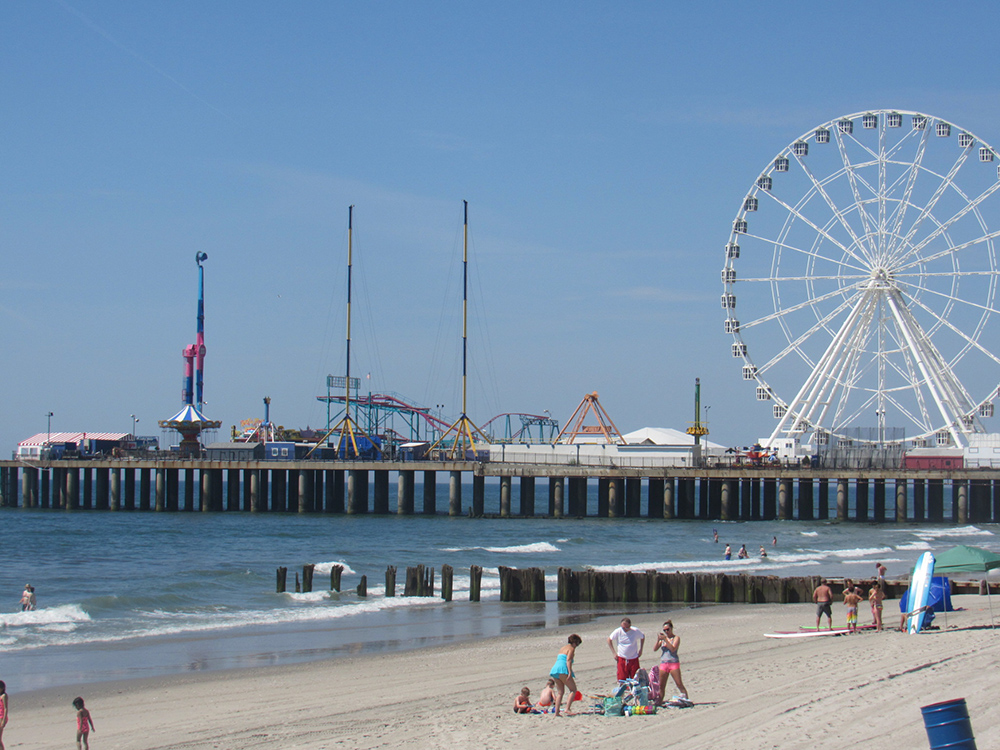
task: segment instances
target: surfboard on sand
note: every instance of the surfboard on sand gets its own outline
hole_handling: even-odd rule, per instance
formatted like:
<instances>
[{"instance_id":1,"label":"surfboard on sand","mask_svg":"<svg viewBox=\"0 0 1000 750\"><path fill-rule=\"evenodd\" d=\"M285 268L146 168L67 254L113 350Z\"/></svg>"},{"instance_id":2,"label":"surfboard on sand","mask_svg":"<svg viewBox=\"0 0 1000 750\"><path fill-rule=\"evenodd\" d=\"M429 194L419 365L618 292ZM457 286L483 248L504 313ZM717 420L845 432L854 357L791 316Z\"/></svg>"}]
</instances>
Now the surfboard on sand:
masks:
<instances>
[{"instance_id":1,"label":"surfboard on sand","mask_svg":"<svg viewBox=\"0 0 1000 750\"><path fill-rule=\"evenodd\" d=\"M931 581L935 562L935 558L931 552L924 552L917 561L911 576L908 599L908 606L912 614L908 614L907 633L919 633L923 625L926 613L923 608L927 606L929 598Z\"/></svg>"},{"instance_id":2,"label":"surfboard on sand","mask_svg":"<svg viewBox=\"0 0 1000 750\"><path fill-rule=\"evenodd\" d=\"M872 624L866 624L864 625L858 625L856 629L861 630L875 629L876 626ZM812 631L817 630L816 626L800 626L800 630L805 631Z\"/></svg>"},{"instance_id":3,"label":"surfboard on sand","mask_svg":"<svg viewBox=\"0 0 1000 750\"><path fill-rule=\"evenodd\" d=\"M813 637L842 635L850 633L850 630L846 628L841 629L825 630L809 630L787 631L781 631L773 633L765 633L763 637L774 638L794 638Z\"/></svg>"}]
</instances>

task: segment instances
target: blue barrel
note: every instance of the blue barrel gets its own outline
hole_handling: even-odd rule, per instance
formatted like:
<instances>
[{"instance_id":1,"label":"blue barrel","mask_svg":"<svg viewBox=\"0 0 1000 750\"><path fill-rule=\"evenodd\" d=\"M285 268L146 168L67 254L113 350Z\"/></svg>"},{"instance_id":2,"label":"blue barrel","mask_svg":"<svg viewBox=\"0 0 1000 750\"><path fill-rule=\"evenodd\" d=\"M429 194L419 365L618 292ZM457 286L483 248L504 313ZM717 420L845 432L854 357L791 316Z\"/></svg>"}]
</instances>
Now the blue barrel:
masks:
<instances>
[{"instance_id":1,"label":"blue barrel","mask_svg":"<svg viewBox=\"0 0 1000 750\"><path fill-rule=\"evenodd\" d=\"M932 704L921 708L931 750L977 750L965 699L959 699Z\"/></svg>"}]
</instances>

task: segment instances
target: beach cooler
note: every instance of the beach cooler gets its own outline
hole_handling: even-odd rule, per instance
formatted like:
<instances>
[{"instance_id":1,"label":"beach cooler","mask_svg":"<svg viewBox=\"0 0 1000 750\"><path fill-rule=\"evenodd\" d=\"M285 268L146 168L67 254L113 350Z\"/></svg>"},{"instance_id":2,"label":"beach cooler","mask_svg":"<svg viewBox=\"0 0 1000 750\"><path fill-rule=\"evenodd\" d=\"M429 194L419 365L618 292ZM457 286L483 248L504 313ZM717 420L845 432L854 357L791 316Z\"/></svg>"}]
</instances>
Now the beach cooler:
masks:
<instances>
[{"instance_id":1,"label":"beach cooler","mask_svg":"<svg viewBox=\"0 0 1000 750\"><path fill-rule=\"evenodd\" d=\"M931 750L977 750L965 699L962 698L929 705L921 708Z\"/></svg>"}]
</instances>

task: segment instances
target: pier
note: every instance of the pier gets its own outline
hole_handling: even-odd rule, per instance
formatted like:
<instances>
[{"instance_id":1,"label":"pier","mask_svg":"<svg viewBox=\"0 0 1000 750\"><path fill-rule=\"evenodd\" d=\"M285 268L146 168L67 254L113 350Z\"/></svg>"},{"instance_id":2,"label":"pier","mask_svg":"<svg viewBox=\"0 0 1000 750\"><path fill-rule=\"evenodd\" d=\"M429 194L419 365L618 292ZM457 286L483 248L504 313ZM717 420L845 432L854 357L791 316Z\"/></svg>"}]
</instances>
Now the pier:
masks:
<instances>
[{"instance_id":1,"label":"pier","mask_svg":"<svg viewBox=\"0 0 1000 750\"><path fill-rule=\"evenodd\" d=\"M479 517L579 517L719 520L830 520L864 522L1000 523L1000 469L914 470L813 469L802 467L606 467L458 461L214 461L173 459L109 460L0 461L0 507L119 511L384 514L442 514ZM486 507L486 481L499 485L499 506ZM439 486L446 500L438 504Z\"/></svg>"}]
</instances>

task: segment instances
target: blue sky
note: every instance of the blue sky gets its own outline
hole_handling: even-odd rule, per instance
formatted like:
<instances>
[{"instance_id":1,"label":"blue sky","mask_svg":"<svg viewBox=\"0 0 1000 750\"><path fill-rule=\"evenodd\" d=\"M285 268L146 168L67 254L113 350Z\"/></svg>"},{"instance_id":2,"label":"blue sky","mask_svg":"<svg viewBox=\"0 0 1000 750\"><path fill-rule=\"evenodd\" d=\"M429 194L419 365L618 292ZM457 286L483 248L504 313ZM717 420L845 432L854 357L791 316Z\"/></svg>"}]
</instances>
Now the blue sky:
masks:
<instances>
[{"instance_id":1,"label":"blue sky","mask_svg":"<svg viewBox=\"0 0 1000 750\"><path fill-rule=\"evenodd\" d=\"M322 426L325 375L344 373L347 205L355 204L352 374L371 373L370 388L460 412L461 200L470 201L470 416L479 424L502 412L549 412L565 423L585 393L595 391L623 432L648 425L686 428L693 415L693 380L700 376L713 441L746 445L774 426L769 405L757 403L722 330L720 270L732 220L759 172L797 135L844 114L882 107L928 112L1000 145L995 3L880 3L470 3L216 2L127 3L49 0L0 6L0 240L4 261L0 285L6 397L0 410L0 443L7 446L44 429L51 410L53 430L129 431L133 412L143 435L180 408L181 350L195 339L197 251L206 252L206 413L227 425L262 414L261 398L271 396L273 419L289 427Z\"/></svg>"}]
</instances>

